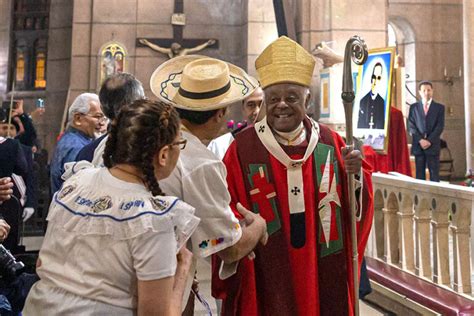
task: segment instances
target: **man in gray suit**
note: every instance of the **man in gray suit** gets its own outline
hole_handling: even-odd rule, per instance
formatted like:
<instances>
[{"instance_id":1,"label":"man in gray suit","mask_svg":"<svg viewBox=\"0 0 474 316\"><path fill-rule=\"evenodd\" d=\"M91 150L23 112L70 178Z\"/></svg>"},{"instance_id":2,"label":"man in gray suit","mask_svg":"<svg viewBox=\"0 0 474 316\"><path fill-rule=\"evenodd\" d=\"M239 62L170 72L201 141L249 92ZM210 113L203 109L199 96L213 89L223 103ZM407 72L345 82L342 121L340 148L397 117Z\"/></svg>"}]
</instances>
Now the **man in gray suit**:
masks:
<instances>
[{"instance_id":1,"label":"man in gray suit","mask_svg":"<svg viewBox=\"0 0 474 316\"><path fill-rule=\"evenodd\" d=\"M421 97L420 101L413 104L410 107L408 119L408 126L409 132L412 136L412 144L411 153L415 156L416 172L416 178L425 180L425 168L428 167L431 181L439 182L439 170L440 164L439 160L440 152L440 136L444 129L445 111L444 105L438 103L433 100L433 86L431 82L427 81L422 81L419 85L419 93Z\"/></svg>"}]
</instances>

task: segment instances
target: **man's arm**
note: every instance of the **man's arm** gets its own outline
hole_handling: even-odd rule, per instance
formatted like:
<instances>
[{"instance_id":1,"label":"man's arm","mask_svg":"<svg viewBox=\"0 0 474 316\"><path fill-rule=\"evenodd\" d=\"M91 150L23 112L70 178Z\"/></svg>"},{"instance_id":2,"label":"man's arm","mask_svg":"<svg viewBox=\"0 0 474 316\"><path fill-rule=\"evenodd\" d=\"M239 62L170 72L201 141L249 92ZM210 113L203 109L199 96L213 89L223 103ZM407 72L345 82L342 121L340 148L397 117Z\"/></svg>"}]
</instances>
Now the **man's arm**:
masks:
<instances>
[{"instance_id":1,"label":"man's arm","mask_svg":"<svg viewBox=\"0 0 474 316\"><path fill-rule=\"evenodd\" d=\"M234 262L249 254L259 241L265 237L266 229L265 221L259 215L244 211L244 224L239 225L239 221L229 205L231 204L231 197L227 187L225 166L220 162L211 162L196 168L182 179L183 193L183 201L195 207L195 215L202 220L192 236L193 252L202 258L218 252L226 263ZM226 247L231 249L223 251Z\"/></svg>"},{"instance_id":2,"label":"man's arm","mask_svg":"<svg viewBox=\"0 0 474 316\"><path fill-rule=\"evenodd\" d=\"M194 53L199 51L209 46L213 45L216 41L213 39L208 40L208 41L193 48L190 48L186 49L186 54Z\"/></svg>"},{"instance_id":3,"label":"man's arm","mask_svg":"<svg viewBox=\"0 0 474 316\"><path fill-rule=\"evenodd\" d=\"M439 139L444 129L445 115L445 109L443 105L440 105L440 110L437 117L437 121L435 125L434 130L428 135L427 136L427 140L431 143Z\"/></svg>"},{"instance_id":4,"label":"man's arm","mask_svg":"<svg viewBox=\"0 0 474 316\"><path fill-rule=\"evenodd\" d=\"M414 114L416 104L412 104L410 107L408 119L408 130L410 134L410 135L414 136L415 135L421 138L423 138L424 135L420 132L417 126L415 116L415 112Z\"/></svg>"},{"instance_id":5,"label":"man's arm","mask_svg":"<svg viewBox=\"0 0 474 316\"><path fill-rule=\"evenodd\" d=\"M266 221L261 216L246 209L239 203L237 203L237 208L239 212L244 218L245 222L245 226L242 226L242 235L238 242L232 246L218 252L218 256L227 264L235 262L250 254L254 248L255 248L259 241L264 245L268 242L268 235L266 227Z\"/></svg>"}]
</instances>

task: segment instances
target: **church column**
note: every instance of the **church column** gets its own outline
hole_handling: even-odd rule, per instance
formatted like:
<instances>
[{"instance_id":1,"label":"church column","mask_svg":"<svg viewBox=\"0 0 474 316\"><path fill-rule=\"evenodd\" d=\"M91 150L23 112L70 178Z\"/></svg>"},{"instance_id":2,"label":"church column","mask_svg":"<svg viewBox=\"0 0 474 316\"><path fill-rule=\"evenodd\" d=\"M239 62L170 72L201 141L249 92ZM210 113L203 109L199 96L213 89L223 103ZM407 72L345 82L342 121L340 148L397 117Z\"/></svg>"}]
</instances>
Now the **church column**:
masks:
<instances>
[{"instance_id":1,"label":"church column","mask_svg":"<svg viewBox=\"0 0 474 316\"><path fill-rule=\"evenodd\" d=\"M11 1L0 1L0 43L3 43L0 47L0 96L4 96L8 91L9 88L7 84L9 75L9 67L8 62L9 58L10 36L11 15L13 2ZM6 97L3 99L7 99Z\"/></svg>"},{"instance_id":2,"label":"church column","mask_svg":"<svg viewBox=\"0 0 474 316\"><path fill-rule=\"evenodd\" d=\"M255 66L255 61L259 54L272 42L278 38L278 34L273 4L273 0L256 0L252 1L248 1L247 32L247 70L250 75L257 77Z\"/></svg>"},{"instance_id":3,"label":"church column","mask_svg":"<svg viewBox=\"0 0 474 316\"><path fill-rule=\"evenodd\" d=\"M467 171L473 167L473 158L472 144L474 141L474 111L471 110L471 100L474 99L474 81L472 81L470 77L474 77L474 70L472 67L474 64L474 48L473 44L474 38L474 23L471 18L471 16L474 11L474 0L463 0L463 45L464 59L463 63L464 73L464 100L466 144L466 153Z\"/></svg>"},{"instance_id":4,"label":"church column","mask_svg":"<svg viewBox=\"0 0 474 316\"><path fill-rule=\"evenodd\" d=\"M72 23L74 11L74 3L71 1L57 0L51 0L50 5L48 47L48 52L46 72L47 83L46 90L46 114L42 119L43 125L42 130L48 131L42 145L48 150L50 157L57 142L57 137L61 128L61 122L68 93L71 71L72 29Z\"/></svg>"}]
</instances>

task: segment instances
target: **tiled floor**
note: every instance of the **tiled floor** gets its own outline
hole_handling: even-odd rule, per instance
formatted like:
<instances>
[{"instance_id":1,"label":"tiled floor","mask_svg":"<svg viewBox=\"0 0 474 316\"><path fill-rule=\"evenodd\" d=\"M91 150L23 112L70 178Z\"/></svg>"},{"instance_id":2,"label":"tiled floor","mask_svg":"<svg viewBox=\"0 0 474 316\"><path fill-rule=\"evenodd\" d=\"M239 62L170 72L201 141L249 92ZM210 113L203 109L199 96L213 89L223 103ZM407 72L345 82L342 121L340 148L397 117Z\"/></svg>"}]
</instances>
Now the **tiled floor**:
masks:
<instances>
[{"instance_id":1,"label":"tiled floor","mask_svg":"<svg viewBox=\"0 0 474 316\"><path fill-rule=\"evenodd\" d=\"M210 295L210 279L211 275L210 270L210 265L206 262L202 260L198 260L197 268L198 272L199 286L200 294L204 297L211 307L213 315L217 315L216 310L216 304L214 299ZM360 301L360 316L373 316L384 315L362 301ZM202 316L207 315L205 308L202 306L200 302L195 302L195 311L194 315Z\"/></svg>"},{"instance_id":2,"label":"tiled floor","mask_svg":"<svg viewBox=\"0 0 474 316\"><path fill-rule=\"evenodd\" d=\"M211 275L210 268L210 264L206 261L202 260L198 260L197 271L198 269L199 288L199 292L205 299L211 308L212 314L217 316L217 311L216 304L215 300L211 297L210 292L211 285L210 283ZM27 251L32 250L38 250L41 246L44 237L26 237L22 239ZM372 308L362 301L360 301L360 316L372 316L383 315L383 314ZM197 300L195 302L195 311L194 315L199 316L207 316L208 314L205 307Z\"/></svg>"}]
</instances>

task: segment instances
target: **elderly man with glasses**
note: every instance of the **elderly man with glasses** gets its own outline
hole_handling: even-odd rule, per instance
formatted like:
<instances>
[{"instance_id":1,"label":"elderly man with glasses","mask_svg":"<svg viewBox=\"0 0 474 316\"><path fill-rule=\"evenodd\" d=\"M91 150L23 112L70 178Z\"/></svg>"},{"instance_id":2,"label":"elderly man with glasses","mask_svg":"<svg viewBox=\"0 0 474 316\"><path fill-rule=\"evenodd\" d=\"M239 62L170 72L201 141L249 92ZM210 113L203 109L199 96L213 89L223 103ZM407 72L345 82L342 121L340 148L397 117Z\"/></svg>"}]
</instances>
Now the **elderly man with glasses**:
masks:
<instances>
[{"instance_id":1,"label":"elderly man with glasses","mask_svg":"<svg viewBox=\"0 0 474 316\"><path fill-rule=\"evenodd\" d=\"M67 130L59 141L54 152L50 167L51 171L51 193L53 194L60 189L63 182L61 178L64 171L64 164L68 162L74 161L79 151L85 146L92 142L94 138L94 134L101 130L107 119L101 110L99 98L96 94L88 93L83 93L77 97L69 108L68 117L69 118Z\"/></svg>"}]
</instances>

